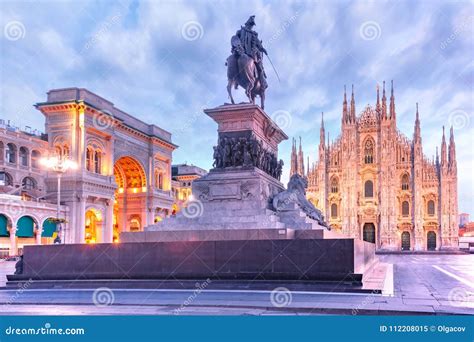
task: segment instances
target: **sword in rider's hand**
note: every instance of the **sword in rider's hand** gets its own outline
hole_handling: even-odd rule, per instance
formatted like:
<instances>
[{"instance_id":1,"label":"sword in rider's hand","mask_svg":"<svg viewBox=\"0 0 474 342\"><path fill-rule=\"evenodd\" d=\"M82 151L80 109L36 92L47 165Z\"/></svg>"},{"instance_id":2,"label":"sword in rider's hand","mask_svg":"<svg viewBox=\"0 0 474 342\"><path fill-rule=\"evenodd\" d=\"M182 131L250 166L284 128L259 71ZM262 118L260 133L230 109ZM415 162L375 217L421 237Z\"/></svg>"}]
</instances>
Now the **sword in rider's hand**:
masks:
<instances>
[{"instance_id":1,"label":"sword in rider's hand","mask_svg":"<svg viewBox=\"0 0 474 342\"><path fill-rule=\"evenodd\" d=\"M276 75L279 82L281 83L281 81L275 67L274 66L269 56L268 55L268 54L265 50L264 53L267 57Z\"/></svg>"}]
</instances>

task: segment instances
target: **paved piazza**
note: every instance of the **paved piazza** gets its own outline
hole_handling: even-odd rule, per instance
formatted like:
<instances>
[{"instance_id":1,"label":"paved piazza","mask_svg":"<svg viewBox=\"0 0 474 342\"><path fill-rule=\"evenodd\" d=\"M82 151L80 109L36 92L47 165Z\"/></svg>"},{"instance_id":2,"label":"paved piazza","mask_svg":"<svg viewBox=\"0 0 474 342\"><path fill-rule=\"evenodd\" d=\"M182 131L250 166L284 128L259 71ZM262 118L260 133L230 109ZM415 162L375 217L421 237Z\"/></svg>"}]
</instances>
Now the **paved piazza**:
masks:
<instances>
[{"instance_id":1,"label":"paved piazza","mask_svg":"<svg viewBox=\"0 0 474 342\"><path fill-rule=\"evenodd\" d=\"M385 296L370 294L332 294L302 291L283 292L284 301L276 301L277 296L272 296L272 291L254 291L248 288L248 283L236 284L236 290L203 290L198 293L194 290L151 290L147 289L111 290L112 298L110 305L93 305L93 289L17 290L0 289L1 314L38 315L42 314L67 315L143 314L148 315L196 314L201 315L270 315L345 314L349 315L366 314L393 314L397 313L416 314L446 314L451 313L474 314L474 255L454 255L413 254L409 255L379 255L381 261L394 263L394 296ZM5 275L12 272L14 268L14 262L0 262L0 285L5 286ZM286 287L283 281L279 286Z\"/></svg>"}]
</instances>

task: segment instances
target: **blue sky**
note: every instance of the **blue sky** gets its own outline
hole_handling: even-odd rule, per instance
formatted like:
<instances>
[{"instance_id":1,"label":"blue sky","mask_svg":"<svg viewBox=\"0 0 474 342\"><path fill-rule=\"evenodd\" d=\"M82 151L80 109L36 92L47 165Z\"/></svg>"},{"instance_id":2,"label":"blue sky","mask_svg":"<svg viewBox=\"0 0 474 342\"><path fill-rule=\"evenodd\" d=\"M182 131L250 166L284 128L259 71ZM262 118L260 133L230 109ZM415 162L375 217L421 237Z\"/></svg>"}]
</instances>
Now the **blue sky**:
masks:
<instances>
[{"instance_id":1,"label":"blue sky","mask_svg":"<svg viewBox=\"0 0 474 342\"><path fill-rule=\"evenodd\" d=\"M473 90L474 20L473 2L461 1L208 1L4 1L0 2L1 45L0 118L13 121L16 125L44 129L43 116L31 106L45 100L48 89L77 86L87 88L112 101L118 107L147 122L154 123L172 132L174 142L181 146L174 154L174 162L188 162L207 168L211 166L212 146L216 141L216 124L201 112L203 108L227 103L225 60L230 51L230 38L251 14L256 16L257 29L283 81L279 83L269 64L265 67L269 78L266 111L280 121L289 136L302 136L305 154L315 161L319 134L320 113L324 110L327 130L334 137L339 134L343 85L355 84L356 106L358 114L369 103L374 104L376 85L394 79L399 130L412 138L416 102L419 102L424 153L431 158L441 140L442 126L454 125L458 162L460 210L474 214L472 173L474 168ZM290 140L280 145L280 155L289 166ZM235 100L244 101L243 91L239 90ZM288 167L283 176L287 180Z\"/></svg>"}]
</instances>

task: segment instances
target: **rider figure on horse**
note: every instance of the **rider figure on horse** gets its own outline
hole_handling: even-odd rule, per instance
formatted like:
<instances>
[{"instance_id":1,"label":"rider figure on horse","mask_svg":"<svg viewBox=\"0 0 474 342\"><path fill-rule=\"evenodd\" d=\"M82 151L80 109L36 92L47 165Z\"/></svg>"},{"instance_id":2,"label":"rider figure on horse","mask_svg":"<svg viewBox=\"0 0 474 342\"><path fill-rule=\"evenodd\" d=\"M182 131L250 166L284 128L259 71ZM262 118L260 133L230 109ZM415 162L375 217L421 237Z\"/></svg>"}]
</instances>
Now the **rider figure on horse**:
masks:
<instances>
[{"instance_id":1,"label":"rider figure on horse","mask_svg":"<svg viewBox=\"0 0 474 342\"><path fill-rule=\"evenodd\" d=\"M241 28L241 29L237 31L235 36L232 37L231 42L232 47L231 52L238 57L240 54L244 53L253 59L255 63L258 75L257 76L263 89L267 89L268 85L266 80L266 76L263 64L263 54L261 53L267 54L266 49L262 46L262 41L258 39L258 33L253 30L255 23L255 17L253 14Z\"/></svg>"}]
</instances>

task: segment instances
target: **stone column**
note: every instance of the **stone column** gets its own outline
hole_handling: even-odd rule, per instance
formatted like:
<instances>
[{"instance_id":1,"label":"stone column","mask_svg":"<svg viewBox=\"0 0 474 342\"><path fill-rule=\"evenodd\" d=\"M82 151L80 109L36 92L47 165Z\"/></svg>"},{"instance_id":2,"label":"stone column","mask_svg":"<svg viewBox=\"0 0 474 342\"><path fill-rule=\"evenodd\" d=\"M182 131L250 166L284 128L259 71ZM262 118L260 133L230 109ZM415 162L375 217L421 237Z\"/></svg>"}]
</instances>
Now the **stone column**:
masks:
<instances>
[{"instance_id":1,"label":"stone column","mask_svg":"<svg viewBox=\"0 0 474 342\"><path fill-rule=\"evenodd\" d=\"M36 235L35 237L36 243L37 245L41 245L42 244L41 240L41 236L43 231L42 227L37 226L35 230L36 231Z\"/></svg>"},{"instance_id":2,"label":"stone column","mask_svg":"<svg viewBox=\"0 0 474 342\"><path fill-rule=\"evenodd\" d=\"M80 196L79 200L76 212L75 211L77 225L73 228L75 228L77 232L77 237L78 237L76 241L73 242L78 243L84 243L85 241L85 219L86 197Z\"/></svg>"},{"instance_id":3,"label":"stone column","mask_svg":"<svg viewBox=\"0 0 474 342\"><path fill-rule=\"evenodd\" d=\"M148 208L147 219L147 224L146 224L147 226L150 225L154 224L155 212L153 209L154 208Z\"/></svg>"},{"instance_id":4,"label":"stone column","mask_svg":"<svg viewBox=\"0 0 474 342\"><path fill-rule=\"evenodd\" d=\"M16 237L16 233L17 229L13 227L12 227L9 232L10 234L10 246L9 255L12 256L16 256L18 253Z\"/></svg>"},{"instance_id":5,"label":"stone column","mask_svg":"<svg viewBox=\"0 0 474 342\"><path fill-rule=\"evenodd\" d=\"M105 226L103 230L103 242L105 243L109 243L113 242L113 207L114 203L113 200L108 200L106 204L106 211Z\"/></svg>"},{"instance_id":6,"label":"stone column","mask_svg":"<svg viewBox=\"0 0 474 342\"><path fill-rule=\"evenodd\" d=\"M96 224L96 243L103 243L104 241L104 220L103 217L101 221L96 221L95 226Z\"/></svg>"}]
</instances>

